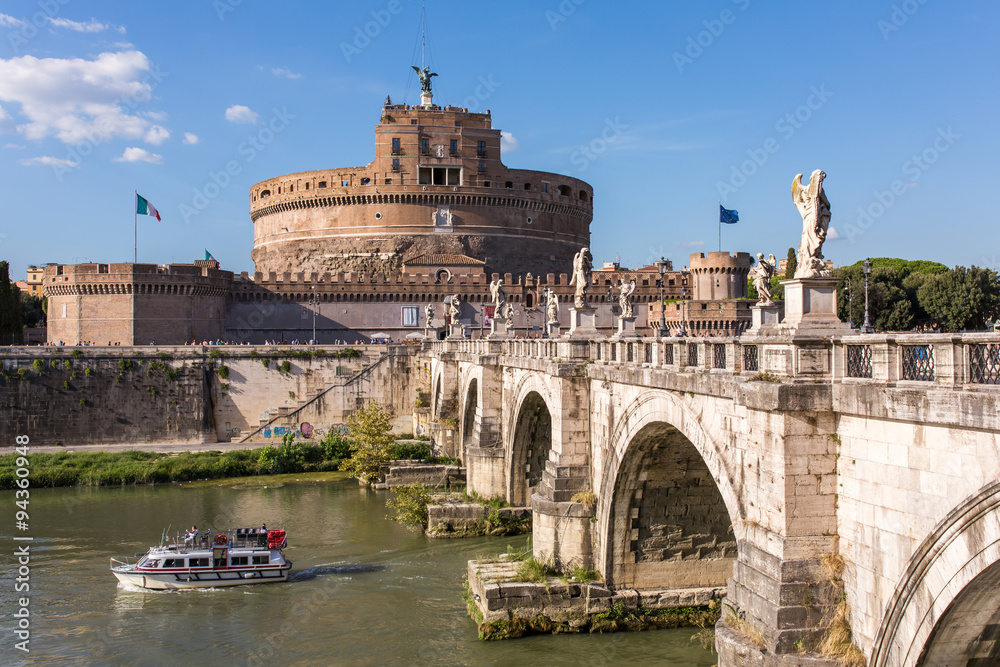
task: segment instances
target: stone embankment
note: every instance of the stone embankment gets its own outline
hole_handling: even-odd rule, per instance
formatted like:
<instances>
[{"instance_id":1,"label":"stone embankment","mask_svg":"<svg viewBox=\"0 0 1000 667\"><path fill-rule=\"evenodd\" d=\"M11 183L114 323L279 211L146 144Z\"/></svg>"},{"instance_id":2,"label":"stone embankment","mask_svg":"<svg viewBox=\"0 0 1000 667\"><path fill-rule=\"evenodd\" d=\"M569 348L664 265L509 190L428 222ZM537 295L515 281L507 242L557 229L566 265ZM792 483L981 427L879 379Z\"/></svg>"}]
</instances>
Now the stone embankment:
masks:
<instances>
[{"instance_id":1,"label":"stone embankment","mask_svg":"<svg viewBox=\"0 0 1000 667\"><path fill-rule=\"evenodd\" d=\"M433 464L423 463L419 461L393 461L389 466L383 482L376 484L374 488L389 489L420 483L428 487L441 488L464 487L466 483L466 473L465 468L454 465Z\"/></svg>"},{"instance_id":2,"label":"stone embankment","mask_svg":"<svg viewBox=\"0 0 1000 667\"><path fill-rule=\"evenodd\" d=\"M495 531L505 534L513 534L530 531L531 521L531 509L526 507L514 508L510 507L492 508L474 503L445 501L428 506L428 525L425 533L430 537L443 538L460 538L482 536Z\"/></svg>"},{"instance_id":3,"label":"stone embankment","mask_svg":"<svg viewBox=\"0 0 1000 667\"><path fill-rule=\"evenodd\" d=\"M468 568L468 611L477 624L481 639L515 638L530 633L566 633L627 631L688 626L711 627L718 621L726 588L688 588L657 591L611 590L598 582L575 582L567 578L551 577L540 583L518 581L520 562L505 554L496 559L470 561Z\"/></svg>"}]
</instances>

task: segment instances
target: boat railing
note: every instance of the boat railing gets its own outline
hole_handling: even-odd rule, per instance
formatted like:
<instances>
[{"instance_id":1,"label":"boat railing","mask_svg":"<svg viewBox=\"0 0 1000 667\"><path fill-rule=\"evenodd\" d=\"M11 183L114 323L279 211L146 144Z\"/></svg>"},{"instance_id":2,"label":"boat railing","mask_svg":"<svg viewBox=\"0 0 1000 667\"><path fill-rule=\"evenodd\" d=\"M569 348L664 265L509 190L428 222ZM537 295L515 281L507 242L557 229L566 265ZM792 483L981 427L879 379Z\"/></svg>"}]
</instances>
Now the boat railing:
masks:
<instances>
[{"instance_id":1,"label":"boat railing","mask_svg":"<svg viewBox=\"0 0 1000 667\"><path fill-rule=\"evenodd\" d=\"M247 548L251 547L266 548L268 544L268 530L260 528L239 528L222 531L213 529L200 529L192 539L185 534L177 533L173 542L170 546L180 549L209 549L217 545L227 545L232 547Z\"/></svg>"}]
</instances>

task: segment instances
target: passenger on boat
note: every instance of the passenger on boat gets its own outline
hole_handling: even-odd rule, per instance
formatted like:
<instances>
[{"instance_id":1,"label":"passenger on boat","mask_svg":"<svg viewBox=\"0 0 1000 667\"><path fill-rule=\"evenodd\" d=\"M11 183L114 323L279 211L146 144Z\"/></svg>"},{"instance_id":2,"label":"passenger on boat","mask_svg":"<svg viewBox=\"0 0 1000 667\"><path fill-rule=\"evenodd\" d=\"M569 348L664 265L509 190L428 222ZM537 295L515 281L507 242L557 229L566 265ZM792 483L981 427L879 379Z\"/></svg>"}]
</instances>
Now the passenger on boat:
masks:
<instances>
[{"instance_id":1,"label":"passenger on boat","mask_svg":"<svg viewBox=\"0 0 1000 667\"><path fill-rule=\"evenodd\" d=\"M184 539L185 543L185 546L192 547L195 539L198 533L198 530L194 524L189 531L185 533Z\"/></svg>"}]
</instances>

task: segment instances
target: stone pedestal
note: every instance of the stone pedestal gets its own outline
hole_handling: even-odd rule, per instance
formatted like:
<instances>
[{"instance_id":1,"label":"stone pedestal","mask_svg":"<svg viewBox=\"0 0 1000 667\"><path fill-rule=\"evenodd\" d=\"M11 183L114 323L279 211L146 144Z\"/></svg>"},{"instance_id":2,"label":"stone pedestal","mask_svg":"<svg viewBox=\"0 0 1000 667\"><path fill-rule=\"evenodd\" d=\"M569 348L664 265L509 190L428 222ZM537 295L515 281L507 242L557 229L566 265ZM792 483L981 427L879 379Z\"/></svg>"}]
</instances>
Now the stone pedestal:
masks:
<instances>
[{"instance_id":1,"label":"stone pedestal","mask_svg":"<svg viewBox=\"0 0 1000 667\"><path fill-rule=\"evenodd\" d=\"M549 338L556 338L560 337L561 333L561 326L559 322L548 322L546 325L546 333Z\"/></svg>"},{"instance_id":2,"label":"stone pedestal","mask_svg":"<svg viewBox=\"0 0 1000 667\"><path fill-rule=\"evenodd\" d=\"M770 303L759 302L751 307L752 319L752 324L747 333L758 333L763 329L770 329L779 325L784 317L785 311L783 301L775 301Z\"/></svg>"},{"instance_id":3,"label":"stone pedestal","mask_svg":"<svg viewBox=\"0 0 1000 667\"><path fill-rule=\"evenodd\" d=\"M448 334L448 338L464 338L464 327L462 323L458 322L453 322L449 325Z\"/></svg>"},{"instance_id":4,"label":"stone pedestal","mask_svg":"<svg viewBox=\"0 0 1000 667\"><path fill-rule=\"evenodd\" d=\"M428 107L433 106L433 94L429 93L421 93L421 106Z\"/></svg>"},{"instance_id":5,"label":"stone pedestal","mask_svg":"<svg viewBox=\"0 0 1000 667\"><path fill-rule=\"evenodd\" d=\"M598 336L596 325L596 308L589 307L573 308L569 308L570 318L570 324L569 337L574 338L594 338Z\"/></svg>"},{"instance_id":6,"label":"stone pedestal","mask_svg":"<svg viewBox=\"0 0 1000 667\"><path fill-rule=\"evenodd\" d=\"M837 286L840 280L830 277L818 277L787 280L781 282L784 288L785 296L784 307L785 315L779 328L804 333L836 333L849 330L849 325L840 321L837 312Z\"/></svg>"},{"instance_id":7,"label":"stone pedestal","mask_svg":"<svg viewBox=\"0 0 1000 667\"><path fill-rule=\"evenodd\" d=\"M622 317L618 321L618 330L614 337L619 338L626 337L631 338L635 338L635 317L626 318Z\"/></svg>"},{"instance_id":8,"label":"stone pedestal","mask_svg":"<svg viewBox=\"0 0 1000 667\"><path fill-rule=\"evenodd\" d=\"M488 338L493 339L500 339L509 338L508 325L507 321L494 318L491 322L491 329Z\"/></svg>"}]
</instances>

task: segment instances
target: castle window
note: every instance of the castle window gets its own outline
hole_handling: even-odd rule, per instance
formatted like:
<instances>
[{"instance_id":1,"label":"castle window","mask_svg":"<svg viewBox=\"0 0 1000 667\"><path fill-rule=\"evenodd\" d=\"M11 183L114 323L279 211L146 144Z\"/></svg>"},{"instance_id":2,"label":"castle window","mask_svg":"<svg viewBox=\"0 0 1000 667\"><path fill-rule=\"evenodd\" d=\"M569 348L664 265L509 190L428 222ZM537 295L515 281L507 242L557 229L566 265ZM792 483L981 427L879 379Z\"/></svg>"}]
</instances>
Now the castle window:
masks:
<instances>
[{"instance_id":1,"label":"castle window","mask_svg":"<svg viewBox=\"0 0 1000 667\"><path fill-rule=\"evenodd\" d=\"M430 149L429 138L420 138L420 149L421 155L430 155Z\"/></svg>"},{"instance_id":2,"label":"castle window","mask_svg":"<svg viewBox=\"0 0 1000 667\"><path fill-rule=\"evenodd\" d=\"M401 150L401 141L399 137L395 137L391 139L392 145L391 149L392 155L400 155L402 151Z\"/></svg>"},{"instance_id":3,"label":"castle window","mask_svg":"<svg viewBox=\"0 0 1000 667\"><path fill-rule=\"evenodd\" d=\"M323 189L327 188L327 182L325 181L320 181L317 187L321 189Z\"/></svg>"},{"instance_id":4,"label":"castle window","mask_svg":"<svg viewBox=\"0 0 1000 667\"><path fill-rule=\"evenodd\" d=\"M453 138L450 142L450 153L453 157L458 154L458 140Z\"/></svg>"},{"instance_id":5,"label":"castle window","mask_svg":"<svg viewBox=\"0 0 1000 667\"><path fill-rule=\"evenodd\" d=\"M361 180L361 185L364 186L370 185L371 181L372 180L368 177L363 177Z\"/></svg>"},{"instance_id":6,"label":"castle window","mask_svg":"<svg viewBox=\"0 0 1000 667\"><path fill-rule=\"evenodd\" d=\"M579 196L580 200L583 201L588 201L589 197L587 191L583 190L581 190Z\"/></svg>"},{"instance_id":7,"label":"castle window","mask_svg":"<svg viewBox=\"0 0 1000 667\"><path fill-rule=\"evenodd\" d=\"M310 184L308 183L305 184L305 189L308 190L310 189Z\"/></svg>"},{"instance_id":8,"label":"castle window","mask_svg":"<svg viewBox=\"0 0 1000 667\"><path fill-rule=\"evenodd\" d=\"M543 181L542 184L542 192L544 193L548 193L549 191L549 183Z\"/></svg>"},{"instance_id":9,"label":"castle window","mask_svg":"<svg viewBox=\"0 0 1000 667\"><path fill-rule=\"evenodd\" d=\"M277 193L280 194L282 190L280 186L279 187Z\"/></svg>"},{"instance_id":10,"label":"castle window","mask_svg":"<svg viewBox=\"0 0 1000 667\"><path fill-rule=\"evenodd\" d=\"M289 188L289 193L294 192L294 185L291 185Z\"/></svg>"},{"instance_id":11,"label":"castle window","mask_svg":"<svg viewBox=\"0 0 1000 667\"><path fill-rule=\"evenodd\" d=\"M479 160L478 163L478 170L481 174L482 173L486 171L486 162L483 160Z\"/></svg>"},{"instance_id":12,"label":"castle window","mask_svg":"<svg viewBox=\"0 0 1000 667\"><path fill-rule=\"evenodd\" d=\"M271 194L270 190L266 189L261 191L259 195L261 199L266 198L271 196Z\"/></svg>"},{"instance_id":13,"label":"castle window","mask_svg":"<svg viewBox=\"0 0 1000 667\"><path fill-rule=\"evenodd\" d=\"M455 127L457 128L461 127L461 121L455 121Z\"/></svg>"},{"instance_id":14,"label":"castle window","mask_svg":"<svg viewBox=\"0 0 1000 667\"><path fill-rule=\"evenodd\" d=\"M483 182L483 186L489 188L487 187L491 187L491 181L487 180Z\"/></svg>"},{"instance_id":15,"label":"castle window","mask_svg":"<svg viewBox=\"0 0 1000 667\"><path fill-rule=\"evenodd\" d=\"M388 178L388 177L384 179L384 184L387 185L392 185L392 178Z\"/></svg>"},{"instance_id":16,"label":"castle window","mask_svg":"<svg viewBox=\"0 0 1000 667\"><path fill-rule=\"evenodd\" d=\"M393 158L392 165L392 170L395 171L399 171L401 170L401 166L400 159L398 158Z\"/></svg>"},{"instance_id":17,"label":"castle window","mask_svg":"<svg viewBox=\"0 0 1000 667\"><path fill-rule=\"evenodd\" d=\"M506 189L512 189L513 187L513 182L509 181L508 180L505 184Z\"/></svg>"},{"instance_id":18,"label":"castle window","mask_svg":"<svg viewBox=\"0 0 1000 667\"><path fill-rule=\"evenodd\" d=\"M477 156L482 157L486 157L486 142L482 140L477 141Z\"/></svg>"},{"instance_id":19,"label":"castle window","mask_svg":"<svg viewBox=\"0 0 1000 667\"><path fill-rule=\"evenodd\" d=\"M348 180L342 180L341 183L342 183L342 187L347 187L350 185L350 181ZM394 160L394 162L398 162L398 160Z\"/></svg>"},{"instance_id":20,"label":"castle window","mask_svg":"<svg viewBox=\"0 0 1000 667\"><path fill-rule=\"evenodd\" d=\"M571 187L564 185L558 186L558 191L561 196L571 196Z\"/></svg>"},{"instance_id":21,"label":"castle window","mask_svg":"<svg viewBox=\"0 0 1000 667\"><path fill-rule=\"evenodd\" d=\"M415 125L417 124L417 120L415 119L411 119L410 123L412 124L410 125Z\"/></svg>"},{"instance_id":22,"label":"castle window","mask_svg":"<svg viewBox=\"0 0 1000 667\"><path fill-rule=\"evenodd\" d=\"M524 186L524 190L529 191L531 190L532 186L532 184L530 183L525 183Z\"/></svg>"}]
</instances>

